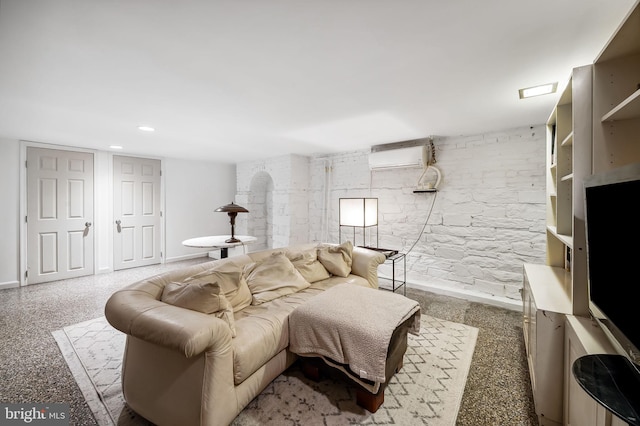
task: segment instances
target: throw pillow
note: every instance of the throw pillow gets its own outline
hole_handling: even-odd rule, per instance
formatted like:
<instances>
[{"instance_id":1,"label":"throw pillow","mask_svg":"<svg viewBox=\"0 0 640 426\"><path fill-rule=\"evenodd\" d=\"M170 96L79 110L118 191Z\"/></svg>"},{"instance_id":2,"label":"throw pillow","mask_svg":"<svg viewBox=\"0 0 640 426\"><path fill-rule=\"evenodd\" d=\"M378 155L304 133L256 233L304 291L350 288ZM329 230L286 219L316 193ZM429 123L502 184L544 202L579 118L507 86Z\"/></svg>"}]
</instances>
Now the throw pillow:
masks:
<instances>
[{"instance_id":1,"label":"throw pillow","mask_svg":"<svg viewBox=\"0 0 640 426\"><path fill-rule=\"evenodd\" d=\"M351 273L353 249L353 244L349 241L348 241L340 245L320 245L317 252L318 259L329 273L342 277L346 277Z\"/></svg>"},{"instance_id":2,"label":"throw pillow","mask_svg":"<svg viewBox=\"0 0 640 426\"><path fill-rule=\"evenodd\" d=\"M182 283L172 282L166 285L161 296L161 300L169 304L215 316L223 320L229 325L233 337L236 337L236 332L232 306L222 292L220 285L216 282L212 282L206 279L191 280L189 283Z\"/></svg>"},{"instance_id":3,"label":"throw pillow","mask_svg":"<svg viewBox=\"0 0 640 426\"><path fill-rule=\"evenodd\" d=\"M210 269L201 272L184 280L184 283L188 283L194 280L206 279L206 280L219 283L223 293L230 303L234 311L237 312L251 304L252 296L243 274L242 267L230 261L228 261L222 264L217 265Z\"/></svg>"},{"instance_id":4,"label":"throw pillow","mask_svg":"<svg viewBox=\"0 0 640 426\"><path fill-rule=\"evenodd\" d=\"M245 278L252 295L252 305L258 305L275 299L304 289L311 286L296 269L284 253L276 253L263 260L246 265L244 271Z\"/></svg>"},{"instance_id":5,"label":"throw pillow","mask_svg":"<svg viewBox=\"0 0 640 426\"><path fill-rule=\"evenodd\" d=\"M287 256L297 270L309 283L313 283L319 281L329 278L330 274L318 259L316 249L313 249L302 252L290 253Z\"/></svg>"}]
</instances>

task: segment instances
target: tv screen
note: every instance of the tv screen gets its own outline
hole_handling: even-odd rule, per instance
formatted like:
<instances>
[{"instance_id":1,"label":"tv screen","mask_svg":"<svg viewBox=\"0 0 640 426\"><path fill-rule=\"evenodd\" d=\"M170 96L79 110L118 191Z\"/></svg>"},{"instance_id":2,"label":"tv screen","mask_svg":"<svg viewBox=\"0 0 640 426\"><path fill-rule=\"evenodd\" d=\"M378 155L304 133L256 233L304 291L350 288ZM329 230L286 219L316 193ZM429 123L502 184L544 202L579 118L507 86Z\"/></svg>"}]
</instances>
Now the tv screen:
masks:
<instances>
[{"instance_id":1,"label":"tv screen","mask_svg":"<svg viewBox=\"0 0 640 426\"><path fill-rule=\"evenodd\" d=\"M600 174L596 174L585 180L585 220L587 244L587 258L590 310L592 314L625 355L636 364L640 362L640 298L638 294L640 290L640 212L638 205L640 198L640 164L634 164Z\"/></svg>"}]
</instances>

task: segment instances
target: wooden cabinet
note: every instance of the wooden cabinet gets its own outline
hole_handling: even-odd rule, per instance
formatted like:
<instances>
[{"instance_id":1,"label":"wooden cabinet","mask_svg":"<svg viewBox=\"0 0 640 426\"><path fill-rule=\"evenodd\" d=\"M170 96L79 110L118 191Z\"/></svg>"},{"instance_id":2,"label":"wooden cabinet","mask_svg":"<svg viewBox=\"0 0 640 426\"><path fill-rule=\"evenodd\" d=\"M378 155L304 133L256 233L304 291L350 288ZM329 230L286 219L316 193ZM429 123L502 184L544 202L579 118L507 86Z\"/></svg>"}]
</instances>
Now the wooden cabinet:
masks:
<instances>
[{"instance_id":1,"label":"wooden cabinet","mask_svg":"<svg viewBox=\"0 0 640 426\"><path fill-rule=\"evenodd\" d=\"M562 268L555 268L544 265L534 265L528 264L524 266L523 311L523 328L529 369L536 412L540 426L561 425L563 413L563 355L565 315L570 314L572 304L563 289L563 282L570 279L569 273Z\"/></svg>"},{"instance_id":2,"label":"wooden cabinet","mask_svg":"<svg viewBox=\"0 0 640 426\"><path fill-rule=\"evenodd\" d=\"M626 423L614 415L584 391L573 376L571 368L574 361L579 357L590 354L616 354L615 350L603 332L595 322L588 318L568 315L566 319L565 327L564 352L564 425L569 426L626 426Z\"/></svg>"}]
</instances>

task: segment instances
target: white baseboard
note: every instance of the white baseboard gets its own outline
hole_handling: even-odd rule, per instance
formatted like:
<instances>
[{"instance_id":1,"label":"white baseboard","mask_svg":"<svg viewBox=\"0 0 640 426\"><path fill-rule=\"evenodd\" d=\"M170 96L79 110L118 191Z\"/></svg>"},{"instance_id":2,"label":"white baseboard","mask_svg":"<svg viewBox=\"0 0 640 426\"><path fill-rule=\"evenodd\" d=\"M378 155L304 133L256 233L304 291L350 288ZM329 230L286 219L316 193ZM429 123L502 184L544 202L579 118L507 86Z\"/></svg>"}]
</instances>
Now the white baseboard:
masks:
<instances>
[{"instance_id":1,"label":"white baseboard","mask_svg":"<svg viewBox=\"0 0 640 426\"><path fill-rule=\"evenodd\" d=\"M4 289L13 288L19 287L20 285L19 281L10 281L8 282L0 283L0 290Z\"/></svg>"},{"instance_id":2,"label":"white baseboard","mask_svg":"<svg viewBox=\"0 0 640 426\"><path fill-rule=\"evenodd\" d=\"M203 252L201 253L191 254L187 255L177 256L165 259L165 263L168 263L180 261L193 259L202 257L206 257L208 256L208 252Z\"/></svg>"},{"instance_id":3,"label":"white baseboard","mask_svg":"<svg viewBox=\"0 0 640 426\"><path fill-rule=\"evenodd\" d=\"M522 301L499 296L495 296L484 293L470 291L457 288L446 287L435 284L417 283L407 282L408 287L426 291L442 295L448 296L499 307L515 311L522 311L523 307Z\"/></svg>"}]
</instances>

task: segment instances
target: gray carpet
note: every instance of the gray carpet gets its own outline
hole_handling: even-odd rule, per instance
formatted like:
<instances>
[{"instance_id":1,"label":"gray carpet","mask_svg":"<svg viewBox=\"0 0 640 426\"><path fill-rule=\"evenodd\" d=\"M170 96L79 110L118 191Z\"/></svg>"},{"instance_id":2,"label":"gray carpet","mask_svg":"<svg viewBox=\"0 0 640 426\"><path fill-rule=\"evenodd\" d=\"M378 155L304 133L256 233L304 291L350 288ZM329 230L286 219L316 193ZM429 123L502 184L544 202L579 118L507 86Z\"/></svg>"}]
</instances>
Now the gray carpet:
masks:
<instances>
[{"instance_id":1,"label":"gray carpet","mask_svg":"<svg viewBox=\"0 0 640 426\"><path fill-rule=\"evenodd\" d=\"M0 345L0 399L3 403L54 402L70 404L71 425L93 425L97 424L51 333L66 326L103 316L106 299L116 290L130 283L157 273L208 260L202 258L188 261L147 267L0 291L0 338L4 345ZM433 294L409 288L406 295L420 302L423 314L476 327L479 331L474 354L456 425L538 425L535 417L522 336L521 313L463 300Z\"/></svg>"}]
</instances>

